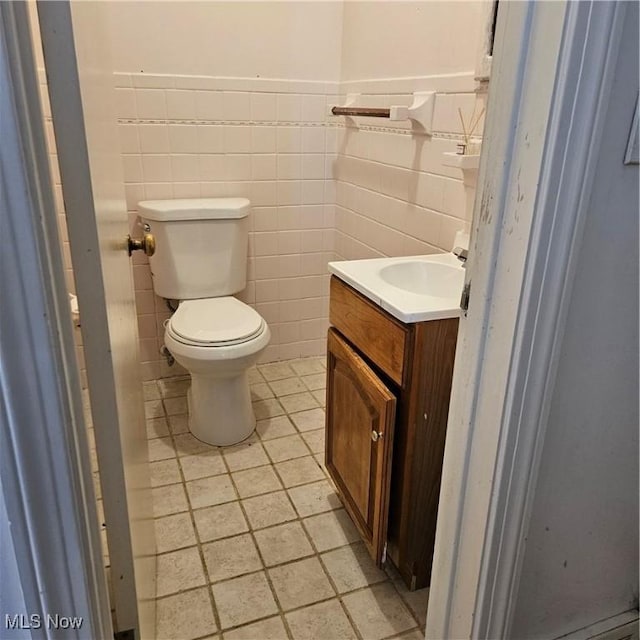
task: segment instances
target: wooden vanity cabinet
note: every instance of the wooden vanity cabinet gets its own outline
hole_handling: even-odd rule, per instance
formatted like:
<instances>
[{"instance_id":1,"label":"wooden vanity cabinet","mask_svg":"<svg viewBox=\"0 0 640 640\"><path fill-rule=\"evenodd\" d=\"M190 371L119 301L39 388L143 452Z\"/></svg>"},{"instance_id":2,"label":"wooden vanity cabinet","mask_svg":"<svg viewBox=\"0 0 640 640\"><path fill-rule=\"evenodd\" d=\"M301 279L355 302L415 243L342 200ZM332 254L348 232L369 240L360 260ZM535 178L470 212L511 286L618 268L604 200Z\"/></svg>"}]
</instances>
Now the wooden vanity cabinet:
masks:
<instances>
[{"instance_id":1,"label":"wooden vanity cabinet","mask_svg":"<svg viewBox=\"0 0 640 640\"><path fill-rule=\"evenodd\" d=\"M403 324L333 275L330 287L330 323L327 360L326 465L347 510L363 538L373 559L379 566L390 558L410 589L427 587L430 580L446 428L458 324L458 318Z\"/></svg>"}]
</instances>

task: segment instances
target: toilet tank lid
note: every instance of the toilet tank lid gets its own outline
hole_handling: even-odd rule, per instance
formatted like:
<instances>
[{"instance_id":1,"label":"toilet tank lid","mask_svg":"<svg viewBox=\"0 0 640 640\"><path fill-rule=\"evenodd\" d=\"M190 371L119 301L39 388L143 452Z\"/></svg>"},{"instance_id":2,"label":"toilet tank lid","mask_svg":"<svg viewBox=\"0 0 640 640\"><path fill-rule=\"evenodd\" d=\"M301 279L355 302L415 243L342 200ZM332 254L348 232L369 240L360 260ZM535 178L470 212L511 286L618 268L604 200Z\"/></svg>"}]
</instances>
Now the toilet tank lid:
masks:
<instances>
[{"instance_id":1,"label":"toilet tank lid","mask_svg":"<svg viewBox=\"0 0 640 640\"><path fill-rule=\"evenodd\" d=\"M175 199L142 201L138 203L139 215L144 218L155 221L170 221L244 218L249 215L250 201L245 198L201 198L197 199Z\"/></svg>"}]
</instances>

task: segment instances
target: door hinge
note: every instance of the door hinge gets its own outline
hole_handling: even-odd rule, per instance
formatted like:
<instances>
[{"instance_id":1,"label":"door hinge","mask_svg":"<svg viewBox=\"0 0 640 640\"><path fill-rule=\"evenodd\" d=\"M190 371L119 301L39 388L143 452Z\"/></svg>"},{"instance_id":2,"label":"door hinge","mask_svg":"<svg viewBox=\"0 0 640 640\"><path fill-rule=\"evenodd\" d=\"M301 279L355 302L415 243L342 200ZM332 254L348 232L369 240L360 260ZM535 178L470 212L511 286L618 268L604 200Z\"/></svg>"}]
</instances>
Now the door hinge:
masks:
<instances>
[{"instance_id":1,"label":"door hinge","mask_svg":"<svg viewBox=\"0 0 640 640\"><path fill-rule=\"evenodd\" d=\"M387 557L387 542L385 542L383 548L381 562L383 565L386 561Z\"/></svg>"},{"instance_id":2,"label":"door hinge","mask_svg":"<svg viewBox=\"0 0 640 640\"><path fill-rule=\"evenodd\" d=\"M461 297L460 303L460 307L465 313L465 317L469 306L469 302L471 286L471 282L469 281L464 285Z\"/></svg>"}]
</instances>

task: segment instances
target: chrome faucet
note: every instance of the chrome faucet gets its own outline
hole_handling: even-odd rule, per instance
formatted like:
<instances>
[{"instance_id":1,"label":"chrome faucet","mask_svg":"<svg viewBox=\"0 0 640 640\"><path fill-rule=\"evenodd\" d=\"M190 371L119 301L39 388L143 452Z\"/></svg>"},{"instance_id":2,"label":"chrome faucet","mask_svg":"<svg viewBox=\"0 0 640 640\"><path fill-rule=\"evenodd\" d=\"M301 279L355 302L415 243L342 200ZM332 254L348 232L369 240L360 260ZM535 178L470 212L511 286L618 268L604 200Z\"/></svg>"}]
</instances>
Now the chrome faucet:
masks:
<instances>
[{"instance_id":1,"label":"chrome faucet","mask_svg":"<svg viewBox=\"0 0 640 640\"><path fill-rule=\"evenodd\" d=\"M452 252L463 264L463 266L467 266L465 264L467 260L468 254L468 250L461 247L455 247Z\"/></svg>"}]
</instances>

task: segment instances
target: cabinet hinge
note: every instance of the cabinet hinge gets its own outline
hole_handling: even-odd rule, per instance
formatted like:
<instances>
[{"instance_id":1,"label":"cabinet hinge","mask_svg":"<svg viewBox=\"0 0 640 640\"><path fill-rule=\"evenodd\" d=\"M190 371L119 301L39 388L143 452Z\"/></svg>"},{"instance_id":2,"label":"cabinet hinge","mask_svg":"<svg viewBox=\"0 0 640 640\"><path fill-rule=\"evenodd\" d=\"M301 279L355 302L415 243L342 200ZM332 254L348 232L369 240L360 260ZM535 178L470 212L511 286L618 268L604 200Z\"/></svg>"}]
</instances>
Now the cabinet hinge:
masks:
<instances>
[{"instance_id":1,"label":"cabinet hinge","mask_svg":"<svg viewBox=\"0 0 640 640\"><path fill-rule=\"evenodd\" d=\"M460 304L460 308L466 313L468 309L469 305L470 292L471 286L471 282L469 281L464 285L461 297Z\"/></svg>"}]
</instances>

